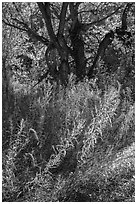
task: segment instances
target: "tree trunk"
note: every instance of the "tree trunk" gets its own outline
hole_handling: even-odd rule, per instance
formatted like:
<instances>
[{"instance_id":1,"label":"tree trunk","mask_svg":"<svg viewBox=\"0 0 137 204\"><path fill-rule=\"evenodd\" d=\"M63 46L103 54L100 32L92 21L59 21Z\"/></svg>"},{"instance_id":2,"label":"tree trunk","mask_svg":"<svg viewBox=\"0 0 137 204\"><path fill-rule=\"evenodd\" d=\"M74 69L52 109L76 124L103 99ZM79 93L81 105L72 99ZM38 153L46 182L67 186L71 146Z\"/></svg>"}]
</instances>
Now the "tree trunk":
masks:
<instances>
[{"instance_id":1,"label":"tree trunk","mask_svg":"<svg viewBox=\"0 0 137 204\"><path fill-rule=\"evenodd\" d=\"M74 27L72 31L71 29L70 38L72 43L73 51L73 56L75 63L75 69L76 69L75 73L77 77L78 81L79 80L83 79L86 73L86 62L84 52L84 42L82 38L81 29L81 25L79 21L77 19L77 22L76 22Z\"/></svg>"}]
</instances>

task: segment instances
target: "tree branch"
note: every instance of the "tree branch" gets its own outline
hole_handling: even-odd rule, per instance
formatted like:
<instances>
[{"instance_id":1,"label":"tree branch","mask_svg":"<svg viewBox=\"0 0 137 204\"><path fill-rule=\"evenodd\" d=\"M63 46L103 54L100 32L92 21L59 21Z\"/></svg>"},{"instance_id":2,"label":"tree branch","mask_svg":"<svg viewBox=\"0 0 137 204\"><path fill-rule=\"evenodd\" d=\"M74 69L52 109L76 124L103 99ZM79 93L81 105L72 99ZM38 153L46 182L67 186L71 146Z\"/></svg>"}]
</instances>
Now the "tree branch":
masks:
<instances>
[{"instance_id":1,"label":"tree branch","mask_svg":"<svg viewBox=\"0 0 137 204\"><path fill-rule=\"evenodd\" d=\"M37 3L41 12L42 12L43 17L45 21L48 32L48 34L50 38L51 43L53 43L56 47L62 59L64 59L64 50L63 50L61 45L58 39L55 34L52 26L51 17L50 4L46 2L47 3L43 3L39 2L41 3ZM65 9L63 11L63 16L67 5L68 4L64 3L65 5ZM63 21L61 20L64 24L64 19ZM62 30L62 26L61 24L61 28Z\"/></svg>"},{"instance_id":2,"label":"tree branch","mask_svg":"<svg viewBox=\"0 0 137 204\"><path fill-rule=\"evenodd\" d=\"M65 25L65 20L67 9L69 3L63 3L61 12L60 17L60 21L59 25L58 36L61 36L63 34Z\"/></svg>"},{"instance_id":3,"label":"tree branch","mask_svg":"<svg viewBox=\"0 0 137 204\"><path fill-rule=\"evenodd\" d=\"M31 37L36 39L42 43L46 45L50 44L49 43L49 40L45 38L44 37L39 35L33 31L32 32L32 28L31 30L26 23L22 22L15 18L13 18L11 19L15 21L20 25L17 25L7 22L4 20L3 21L5 24L11 27L13 27L17 29L25 32ZM22 25L25 27L23 28L19 27Z\"/></svg>"},{"instance_id":4,"label":"tree branch","mask_svg":"<svg viewBox=\"0 0 137 204\"><path fill-rule=\"evenodd\" d=\"M11 27L13 27L22 31L25 31L26 33L27 30L23 28L21 28L18 26L5 21L6 20L2 20L3 24L4 22L6 26L7 25Z\"/></svg>"},{"instance_id":5,"label":"tree branch","mask_svg":"<svg viewBox=\"0 0 137 204\"><path fill-rule=\"evenodd\" d=\"M99 20L95 21L92 22L87 24L83 24L83 30L87 31L85 30L87 30L92 26L101 22L105 20L116 13L119 9L123 7L123 5L122 5L119 7L114 11L103 18Z\"/></svg>"},{"instance_id":6,"label":"tree branch","mask_svg":"<svg viewBox=\"0 0 137 204\"><path fill-rule=\"evenodd\" d=\"M69 5L70 13L70 17L74 22L77 17L78 13L77 12L77 8L76 10L73 2L70 2Z\"/></svg>"},{"instance_id":7,"label":"tree branch","mask_svg":"<svg viewBox=\"0 0 137 204\"><path fill-rule=\"evenodd\" d=\"M49 44L49 40L44 37L39 35L33 31L31 31L33 30L28 27L28 31L27 32L30 37L34 38L47 46Z\"/></svg>"},{"instance_id":8,"label":"tree branch","mask_svg":"<svg viewBox=\"0 0 137 204\"><path fill-rule=\"evenodd\" d=\"M51 15L50 10L49 3L45 2L47 3L45 3L39 2L41 3L37 3L40 10L45 21L49 36L52 42L56 43L57 39L54 33L51 21Z\"/></svg>"},{"instance_id":9,"label":"tree branch","mask_svg":"<svg viewBox=\"0 0 137 204\"><path fill-rule=\"evenodd\" d=\"M111 44L114 38L114 32L111 30L110 32L106 34L104 38L99 45L99 47L95 58L93 62L93 64L89 71L88 76L90 79L92 77L93 71L96 64L100 56L101 58L103 56L105 51L109 44Z\"/></svg>"},{"instance_id":10,"label":"tree branch","mask_svg":"<svg viewBox=\"0 0 137 204\"><path fill-rule=\"evenodd\" d=\"M128 12L131 7L133 4L134 3L127 3L127 4L123 12L122 19L122 30L127 30L127 18Z\"/></svg>"}]
</instances>

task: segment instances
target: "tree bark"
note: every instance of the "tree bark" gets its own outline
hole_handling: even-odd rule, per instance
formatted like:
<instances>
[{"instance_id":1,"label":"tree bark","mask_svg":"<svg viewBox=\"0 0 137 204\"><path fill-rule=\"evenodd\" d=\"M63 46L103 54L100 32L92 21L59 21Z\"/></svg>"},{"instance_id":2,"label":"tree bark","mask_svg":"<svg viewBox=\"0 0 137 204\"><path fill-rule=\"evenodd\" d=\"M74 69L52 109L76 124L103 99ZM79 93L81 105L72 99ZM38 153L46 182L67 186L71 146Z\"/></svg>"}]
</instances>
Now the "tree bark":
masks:
<instances>
[{"instance_id":1,"label":"tree bark","mask_svg":"<svg viewBox=\"0 0 137 204\"><path fill-rule=\"evenodd\" d=\"M83 79L86 73L86 63L84 51L84 42L82 38L82 26L83 26L81 22L79 21L78 17L78 13L77 9L78 9L77 3L75 6L74 3L70 3L70 14L71 12L72 25L70 31L70 37L72 45L73 51L73 58L75 62L75 73L77 77L78 81L79 80Z\"/></svg>"}]
</instances>

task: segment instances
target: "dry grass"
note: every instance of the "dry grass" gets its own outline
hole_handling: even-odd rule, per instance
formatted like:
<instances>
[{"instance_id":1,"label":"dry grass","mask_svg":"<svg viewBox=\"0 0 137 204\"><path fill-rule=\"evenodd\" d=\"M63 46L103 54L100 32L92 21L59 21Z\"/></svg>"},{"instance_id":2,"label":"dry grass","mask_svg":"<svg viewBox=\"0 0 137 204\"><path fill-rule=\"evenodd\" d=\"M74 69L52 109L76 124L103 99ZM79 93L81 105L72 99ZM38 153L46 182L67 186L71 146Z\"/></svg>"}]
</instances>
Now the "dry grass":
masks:
<instances>
[{"instance_id":1,"label":"dry grass","mask_svg":"<svg viewBox=\"0 0 137 204\"><path fill-rule=\"evenodd\" d=\"M86 80L75 85L75 81L72 77L65 91L62 86L47 84L32 91L22 89L13 91L14 99L12 106L12 113L7 116L5 111L5 121L4 126L8 125L8 129L4 133L4 138L10 138L8 148L3 150L3 201L16 202L21 201L34 202L46 202L69 201L73 202L86 201L107 202L114 201L134 201L134 130L135 126L134 115L135 111L133 101L130 95L124 94L120 84L115 80L100 88L99 84L97 85L96 81L90 81ZM38 141L34 140L30 142L30 130L31 128L38 137ZM31 160L26 156L31 154ZM20 164L19 160L23 161Z\"/></svg>"}]
</instances>

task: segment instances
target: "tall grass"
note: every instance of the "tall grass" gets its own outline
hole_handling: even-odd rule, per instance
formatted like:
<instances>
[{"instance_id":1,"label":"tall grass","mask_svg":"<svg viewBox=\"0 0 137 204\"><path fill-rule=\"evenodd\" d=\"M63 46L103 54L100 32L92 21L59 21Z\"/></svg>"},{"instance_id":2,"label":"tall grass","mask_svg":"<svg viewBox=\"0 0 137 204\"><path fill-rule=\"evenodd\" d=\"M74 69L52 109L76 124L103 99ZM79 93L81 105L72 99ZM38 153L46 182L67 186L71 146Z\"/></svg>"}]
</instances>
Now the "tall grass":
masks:
<instances>
[{"instance_id":1,"label":"tall grass","mask_svg":"<svg viewBox=\"0 0 137 204\"><path fill-rule=\"evenodd\" d=\"M76 84L72 76L66 89L59 85L47 83L31 90L31 88L23 86L18 89L13 88L12 93L14 97L13 109L7 118L5 111L5 121L4 125L8 123L8 132L4 131L4 137L9 138L6 134L10 134L9 147L3 150L3 201L23 201L31 202L35 201L39 202L70 201L105 201L134 201L134 128L135 124L134 117L134 102L129 94L125 93L120 84L117 80L111 80L111 82L102 85L94 80L89 81L85 80ZM38 135L38 144L31 143L31 137L30 132Z\"/></svg>"}]
</instances>

